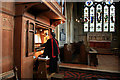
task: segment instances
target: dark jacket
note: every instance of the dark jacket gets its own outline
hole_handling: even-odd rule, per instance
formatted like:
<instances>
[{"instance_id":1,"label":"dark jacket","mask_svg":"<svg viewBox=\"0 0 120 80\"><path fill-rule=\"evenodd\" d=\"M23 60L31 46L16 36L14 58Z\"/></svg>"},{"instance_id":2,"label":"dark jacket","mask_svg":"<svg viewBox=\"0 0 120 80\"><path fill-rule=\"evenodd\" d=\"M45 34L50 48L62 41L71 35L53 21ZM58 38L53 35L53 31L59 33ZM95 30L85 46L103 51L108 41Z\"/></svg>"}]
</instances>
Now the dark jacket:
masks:
<instances>
[{"instance_id":1,"label":"dark jacket","mask_svg":"<svg viewBox=\"0 0 120 80\"><path fill-rule=\"evenodd\" d=\"M51 42L52 44L51 39L53 39L53 55L56 56L57 61L58 59L58 55L59 51L58 50L58 46L57 45L58 45L58 41L56 39L52 38L50 39L46 40L48 41L42 46L45 46L45 49L43 55L46 55L44 56L48 55L49 58L53 58L52 55L52 45ZM57 44L55 43L57 42Z\"/></svg>"}]
</instances>

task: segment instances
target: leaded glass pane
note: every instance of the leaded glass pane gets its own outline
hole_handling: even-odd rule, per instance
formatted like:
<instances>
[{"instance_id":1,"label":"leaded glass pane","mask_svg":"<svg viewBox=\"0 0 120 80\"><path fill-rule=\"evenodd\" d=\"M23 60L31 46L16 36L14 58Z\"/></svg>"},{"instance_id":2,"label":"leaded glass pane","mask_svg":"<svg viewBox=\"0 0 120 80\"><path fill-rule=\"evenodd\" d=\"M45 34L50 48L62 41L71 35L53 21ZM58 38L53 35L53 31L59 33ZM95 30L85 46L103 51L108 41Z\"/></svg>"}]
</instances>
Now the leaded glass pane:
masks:
<instances>
[{"instance_id":1,"label":"leaded glass pane","mask_svg":"<svg viewBox=\"0 0 120 80\"><path fill-rule=\"evenodd\" d=\"M96 10L96 32L102 32L102 6L99 4L98 3Z\"/></svg>"},{"instance_id":2,"label":"leaded glass pane","mask_svg":"<svg viewBox=\"0 0 120 80\"><path fill-rule=\"evenodd\" d=\"M95 16L94 11L95 11L93 5L90 9L90 32L94 32L94 23L95 25L94 20Z\"/></svg>"},{"instance_id":3,"label":"leaded glass pane","mask_svg":"<svg viewBox=\"0 0 120 80\"><path fill-rule=\"evenodd\" d=\"M108 12L109 14L108 10L108 6L106 5L104 8L104 29L103 27L104 32L108 32L108 26L109 16Z\"/></svg>"},{"instance_id":4,"label":"leaded glass pane","mask_svg":"<svg viewBox=\"0 0 120 80\"><path fill-rule=\"evenodd\" d=\"M85 7L84 12L84 32L88 32L88 19L89 21L88 13L88 9L89 8Z\"/></svg>"},{"instance_id":5,"label":"leaded glass pane","mask_svg":"<svg viewBox=\"0 0 120 80\"><path fill-rule=\"evenodd\" d=\"M110 32L115 32L115 7L112 5L111 4L110 11Z\"/></svg>"}]
</instances>

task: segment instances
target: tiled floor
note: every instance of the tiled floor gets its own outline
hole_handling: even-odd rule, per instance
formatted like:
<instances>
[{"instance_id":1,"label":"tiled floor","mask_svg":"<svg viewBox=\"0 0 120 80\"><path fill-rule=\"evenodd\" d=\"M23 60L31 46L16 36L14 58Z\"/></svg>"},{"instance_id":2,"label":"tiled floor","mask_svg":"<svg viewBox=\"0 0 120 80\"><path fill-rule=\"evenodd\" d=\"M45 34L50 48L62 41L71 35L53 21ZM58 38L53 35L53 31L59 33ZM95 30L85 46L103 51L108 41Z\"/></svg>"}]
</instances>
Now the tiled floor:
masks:
<instances>
[{"instance_id":1,"label":"tiled floor","mask_svg":"<svg viewBox=\"0 0 120 80\"><path fill-rule=\"evenodd\" d=\"M74 64L66 63L62 63L58 66L63 67L74 68L79 69L90 70L101 71L105 72L103 71L108 72L120 73L120 58L118 56L112 55L97 55L98 59L98 66L97 67L85 65L83 64Z\"/></svg>"}]
</instances>

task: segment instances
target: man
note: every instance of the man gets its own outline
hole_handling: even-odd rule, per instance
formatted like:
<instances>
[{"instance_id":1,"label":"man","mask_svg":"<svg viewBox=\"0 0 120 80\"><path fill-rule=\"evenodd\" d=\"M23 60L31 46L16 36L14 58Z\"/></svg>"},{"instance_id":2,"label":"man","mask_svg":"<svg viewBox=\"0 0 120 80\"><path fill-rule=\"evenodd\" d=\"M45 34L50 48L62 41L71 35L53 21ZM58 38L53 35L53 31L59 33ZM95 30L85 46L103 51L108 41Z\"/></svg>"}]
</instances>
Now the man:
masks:
<instances>
[{"instance_id":1,"label":"man","mask_svg":"<svg viewBox=\"0 0 120 80\"><path fill-rule=\"evenodd\" d=\"M58 72L58 63L57 65L58 58L58 54L60 54L58 42L55 38L55 33L51 32L50 39L48 39L46 43L42 45L46 47L45 48L43 55L45 55L46 56L47 54L50 59L49 65L49 69L50 73Z\"/></svg>"}]
</instances>

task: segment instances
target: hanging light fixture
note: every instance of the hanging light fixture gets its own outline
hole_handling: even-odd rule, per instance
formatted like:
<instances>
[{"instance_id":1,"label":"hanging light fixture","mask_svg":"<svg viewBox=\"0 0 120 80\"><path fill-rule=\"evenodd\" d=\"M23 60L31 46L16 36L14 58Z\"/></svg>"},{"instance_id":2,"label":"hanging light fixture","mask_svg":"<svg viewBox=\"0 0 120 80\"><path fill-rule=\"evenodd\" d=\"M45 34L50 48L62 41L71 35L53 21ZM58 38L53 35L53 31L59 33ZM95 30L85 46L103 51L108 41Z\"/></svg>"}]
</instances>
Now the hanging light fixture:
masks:
<instances>
[{"instance_id":1,"label":"hanging light fixture","mask_svg":"<svg viewBox=\"0 0 120 80\"><path fill-rule=\"evenodd\" d=\"M78 19L75 20L78 21Z\"/></svg>"}]
</instances>

